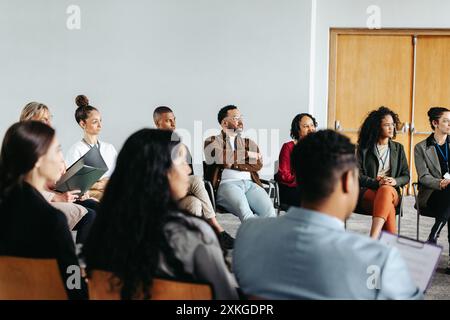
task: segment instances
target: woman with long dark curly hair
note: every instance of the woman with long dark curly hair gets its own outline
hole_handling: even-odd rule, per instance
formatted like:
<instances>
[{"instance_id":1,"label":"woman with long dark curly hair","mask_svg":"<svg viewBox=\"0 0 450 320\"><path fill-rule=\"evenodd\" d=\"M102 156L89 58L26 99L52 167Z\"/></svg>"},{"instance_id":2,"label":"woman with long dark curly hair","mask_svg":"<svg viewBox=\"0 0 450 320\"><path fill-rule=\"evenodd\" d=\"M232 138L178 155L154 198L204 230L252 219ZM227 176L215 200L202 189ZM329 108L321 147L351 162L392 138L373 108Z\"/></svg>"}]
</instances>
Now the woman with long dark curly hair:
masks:
<instances>
[{"instance_id":1,"label":"woman with long dark curly hair","mask_svg":"<svg viewBox=\"0 0 450 320\"><path fill-rule=\"evenodd\" d=\"M399 204L400 194L400 188L409 183L410 178L408 165L403 146L399 143L394 141L400 122L398 115L391 110L385 107L380 107L379 109L371 112L365 120L362 125L359 132L357 155L359 164L360 176L360 187L361 187L358 207L364 211L372 213L373 218L370 234L371 238L378 238L382 230L385 230L392 233L396 233L396 210Z\"/></svg>"},{"instance_id":2,"label":"woman with long dark curly hair","mask_svg":"<svg viewBox=\"0 0 450 320\"><path fill-rule=\"evenodd\" d=\"M151 298L150 291L154 277L172 278L180 280L209 282L217 299L233 299L237 297L235 281L228 270L216 235L207 222L197 217L181 212L177 206L178 200L186 196L189 184L189 174L191 170L186 160L186 149L176 134L166 130L142 129L128 138L119 154L115 170L108 184L95 222L83 252L86 261L88 278L94 269L112 272L115 277L109 280L113 287L118 279L121 299Z\"/></svg>"}]
</instances>

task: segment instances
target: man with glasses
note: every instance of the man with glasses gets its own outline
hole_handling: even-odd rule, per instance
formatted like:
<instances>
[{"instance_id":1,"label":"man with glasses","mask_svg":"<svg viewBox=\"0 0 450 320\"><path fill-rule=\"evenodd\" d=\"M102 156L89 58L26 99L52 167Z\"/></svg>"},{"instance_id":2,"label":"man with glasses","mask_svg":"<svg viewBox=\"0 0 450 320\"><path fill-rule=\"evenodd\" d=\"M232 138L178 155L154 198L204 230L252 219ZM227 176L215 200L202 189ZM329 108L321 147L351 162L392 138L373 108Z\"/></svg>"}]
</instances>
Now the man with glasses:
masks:
<instances>
[{"instance_id":1,"label":"man with glasses","mask_svg":"<svg viewBox=\"0 0 450 320\"><path fill-rule=\"evenodd\" d=\"M242 221L255 216L264 217L275 217L275 213L273 205L267 193L263 188L257 172L262 168L262 157L256 143L249 139L241 136L243 129L243 118L238 108L233 105L229 105L222 108L218 114L218 121L222 128L221 134L210 137L205 141L204 149L206 164L206 169L204 173L205 179L211 181L217 196L217 204L226 210L236 215Z\"/></svg>"}]
</instances>

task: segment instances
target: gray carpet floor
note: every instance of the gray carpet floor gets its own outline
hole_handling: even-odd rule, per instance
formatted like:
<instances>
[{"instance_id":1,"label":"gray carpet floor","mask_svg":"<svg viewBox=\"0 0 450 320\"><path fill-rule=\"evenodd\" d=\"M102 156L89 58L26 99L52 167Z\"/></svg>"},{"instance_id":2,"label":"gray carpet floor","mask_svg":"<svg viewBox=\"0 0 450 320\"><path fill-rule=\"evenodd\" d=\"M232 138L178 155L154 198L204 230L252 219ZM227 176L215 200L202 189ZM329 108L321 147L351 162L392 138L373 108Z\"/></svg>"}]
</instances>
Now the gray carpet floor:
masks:
<instances>
[{"instance_id":1,"label":"gray carpet floor","mask_svg":"<svg viewBox=\"0 0 450 320\"><path fill-rule=\"evenodd\" d=\"M439 263L437 270L433 278L432 283L425 296L427 300L450 300L450 276L444 273L449 257L449 246L447 238L447 227L445 227L441 233L438 243L444 248ZM413 197L404 197L404 214L401 221L401 230L400 235L416 239L417 226L416 228L417 218L416 210L413 208L414 201ZM369 234L371 223L371 217L355 214L347 221L347 230L367 235ZM240 225L239 219L233 215L228 213L219 213L217 218L222 225L231 235L235 236L236 232ZM419 239L423 241L427 239L430 230L434 222L434 218L420 217L420 228ZM231 260L231 251L228 258Z\"/></svg>"}]
</instances>

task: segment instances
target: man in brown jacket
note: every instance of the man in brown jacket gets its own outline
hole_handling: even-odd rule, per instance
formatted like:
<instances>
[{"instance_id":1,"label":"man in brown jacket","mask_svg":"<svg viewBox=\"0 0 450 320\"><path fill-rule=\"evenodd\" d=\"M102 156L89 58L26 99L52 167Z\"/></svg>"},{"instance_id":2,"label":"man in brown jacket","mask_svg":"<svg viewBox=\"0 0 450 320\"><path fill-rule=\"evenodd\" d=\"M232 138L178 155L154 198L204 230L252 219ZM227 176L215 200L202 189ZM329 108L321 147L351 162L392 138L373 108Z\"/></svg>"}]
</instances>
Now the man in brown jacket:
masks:
<instances>
[{"instance_id":1,"label":"man in brown jacket","mask_svg":"<svg viewBox=\"0 0 450 320\"><path fill-rule=\"evenodd\" d=\"M230 105L222 108L218 114L218 121L222 128L221 134L207 138L204 147L205 157L206 163L204 175L205 179L211 181L216 192L217 198L217 204L237 216L243 221L254 216L265 217L275 217L275 213L273 205L268 195L262 187L258 174L258 172L262 167L262 157L256 143L247 138L242 138L241 135L243 128L243 118L239 110L236 106Z\"/></svg>"}]
</instances>

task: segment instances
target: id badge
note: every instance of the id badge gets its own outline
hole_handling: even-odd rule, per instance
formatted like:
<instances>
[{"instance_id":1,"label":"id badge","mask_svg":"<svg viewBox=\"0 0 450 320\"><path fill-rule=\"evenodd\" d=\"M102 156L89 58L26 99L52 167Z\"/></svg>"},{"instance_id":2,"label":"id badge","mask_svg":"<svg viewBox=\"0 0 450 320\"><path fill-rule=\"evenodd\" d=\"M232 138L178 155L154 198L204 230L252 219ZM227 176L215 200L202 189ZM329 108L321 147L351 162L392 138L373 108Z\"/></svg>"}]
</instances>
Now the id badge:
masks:
<instances>
[{"instance_id":1,"label":"id badge","mask_svg":"<svg viewBox=\"0 0 450 320\"><path fill-rule=\"evenodd\" d=\"M448 172L444 175L444 179L446 179L450 180L450 173Z\"/></svg>"}]
</instances>

